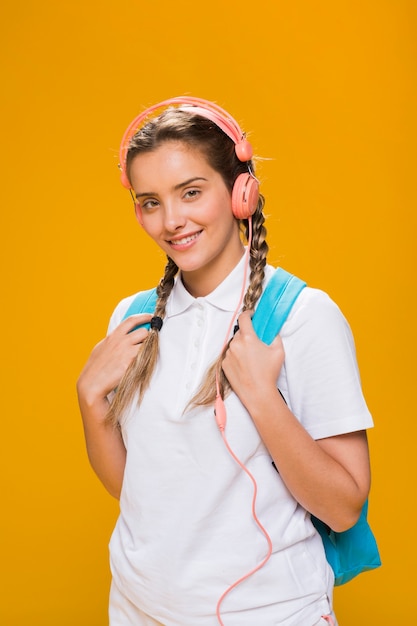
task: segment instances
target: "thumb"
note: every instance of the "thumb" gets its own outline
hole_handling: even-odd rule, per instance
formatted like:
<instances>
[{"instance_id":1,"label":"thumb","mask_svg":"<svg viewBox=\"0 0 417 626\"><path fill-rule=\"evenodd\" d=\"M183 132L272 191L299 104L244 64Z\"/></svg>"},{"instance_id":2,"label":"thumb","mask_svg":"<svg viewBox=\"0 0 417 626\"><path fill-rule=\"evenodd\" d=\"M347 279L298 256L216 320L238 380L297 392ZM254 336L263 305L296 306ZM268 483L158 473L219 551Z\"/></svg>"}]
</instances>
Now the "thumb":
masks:
<instances>
[{"instance_id":1,"label":"thumb","mask_svg":"<svg viewBox=\"0 0 417 626\"><path fill-rule=\"evenodd\" d=\"M252 322L252 318L254 313L252 310L246 310L240 314L238 319L238 323L239 329L240 330L244 333L248 333L252 332L254 333Z\"/></svg>"}]
</instances>

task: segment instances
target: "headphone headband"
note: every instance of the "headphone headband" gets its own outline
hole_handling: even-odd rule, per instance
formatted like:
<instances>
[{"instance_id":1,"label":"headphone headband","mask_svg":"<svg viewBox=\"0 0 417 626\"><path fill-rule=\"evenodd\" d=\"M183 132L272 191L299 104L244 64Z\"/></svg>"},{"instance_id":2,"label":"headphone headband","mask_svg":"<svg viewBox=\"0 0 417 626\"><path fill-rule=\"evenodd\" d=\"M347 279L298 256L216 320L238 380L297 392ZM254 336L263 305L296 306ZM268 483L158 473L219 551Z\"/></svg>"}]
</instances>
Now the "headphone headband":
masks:
<instances>
[{"instance_id":1,"label":"headphone headband","mask_svg":"<svg viewBox=\"0 0 417 626\"><path fill-rule=\"evenodd\" d=\"M152 113L158 109L172 105L178 105L177 109L194 113L210 120L222 130L235 144L236 154L239 160L244 162L248 161L252 158L253 152L250 143L246 140L245 135L236 121L223 108L212 102L199 98L198 97L175 97L160 102L148 108L136 117L128 126L122 138L119 153L119 166L121 170L121 178L123 186L130 188L130 184L126 172L126 162L129 145L131 139L138 131L147 117Z\"/></svg>"},{"instance_id":2,"label":"headphone headband","mask_svg":"<svg viewBox=\"0 0 417 626\"><path fill-rule=\"evenodd\" d=\"M124 187L131 190L131 185L126 172L126 162L129 145L131 139L141 127L146 118L157 109L174 105L180 110L190 112L210 120L218 127L234 142L236 155L241 162L247 162L251 160L253 153L251 145L246 139L244 134L239 125L226 111L216 104L203 99L192 97L174 97L153 105L144 111L133 120L124 133L119 151L119 166L121 170L121 181ZM240 174L235 181L232 192L232 211L237 219L247 219L256 211L259 195L258 181L254 175L251 167L248 163L248 172ZM139 215L141 206L137 205Z\"/></svg>"}]
</instances>

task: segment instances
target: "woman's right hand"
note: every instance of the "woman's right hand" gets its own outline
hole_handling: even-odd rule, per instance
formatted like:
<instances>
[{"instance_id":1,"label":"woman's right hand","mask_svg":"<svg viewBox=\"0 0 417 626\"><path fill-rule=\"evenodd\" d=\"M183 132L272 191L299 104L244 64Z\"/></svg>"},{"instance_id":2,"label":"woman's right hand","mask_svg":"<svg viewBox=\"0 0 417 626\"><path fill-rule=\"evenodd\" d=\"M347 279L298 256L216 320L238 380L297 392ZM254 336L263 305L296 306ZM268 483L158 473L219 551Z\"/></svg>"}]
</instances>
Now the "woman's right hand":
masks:
<instances>
[{"instance_id":1,"label":"woman's right hand","mask_svg":"<svg viewBox=\"0 0 417 626\"><path fill-rule=\"evenodd\" d=\"M140 346L147 336L148 332L146 328L134 328L140 325L150 322L152 314L140 314L131 316L122 322L107 336L94 347L89 358L80 375L77 384L78 395L81 401L89 406L93 405L97 402L102 402L119 384L130 364L137 356Z\"/></svg>"}]
</instances>

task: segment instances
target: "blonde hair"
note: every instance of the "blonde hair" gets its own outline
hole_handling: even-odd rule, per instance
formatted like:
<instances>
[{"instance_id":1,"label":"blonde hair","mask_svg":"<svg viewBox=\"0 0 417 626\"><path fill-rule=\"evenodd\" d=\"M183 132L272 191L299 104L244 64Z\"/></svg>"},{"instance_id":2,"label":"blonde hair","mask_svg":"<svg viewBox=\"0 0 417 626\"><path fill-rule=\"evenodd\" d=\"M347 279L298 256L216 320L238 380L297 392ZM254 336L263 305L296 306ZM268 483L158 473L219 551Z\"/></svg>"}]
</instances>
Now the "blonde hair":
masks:
<instances>
[{"instance_id":1,"label":"blonde hair","mask_svg":"<svg viewBox=\"0 0 417 626\"><path fill-rule=\"evenodd\" d=\"M212 168L220 173L230 191L238 175L248 171L248 164L237 160L233 141L211 121L197 115L177 109L167 109L158 117L149 122L135 134L130 143L127 158L127 174L134 157L138 154L151 152L167 141L178 141L194 147L202 152ZM116 426L122 415L135 399L140 403L152 377L157 362L159 350L159 331L151 328L146 338L139 349L137 357L132 361L120 383L109 410L108 420ZM252 219L252 240L250 248L250 272L249 285L243 300L243 310L253 309L261 295L268 248L264 224L265 218L263 213L264 197L260 195L257 207ZM197 393L188 406L203 406L213 404L216 394L216 371L219 376L220 390L223 397L229 392L230 386L221 368L224 352L209 369ZM164 274L157 288L157 301L154 315L164 318L166 306L178 269L177 265L168 257ZM241 220L243 235L248 240L249 220Z\"/></svg>"}]
</instances>

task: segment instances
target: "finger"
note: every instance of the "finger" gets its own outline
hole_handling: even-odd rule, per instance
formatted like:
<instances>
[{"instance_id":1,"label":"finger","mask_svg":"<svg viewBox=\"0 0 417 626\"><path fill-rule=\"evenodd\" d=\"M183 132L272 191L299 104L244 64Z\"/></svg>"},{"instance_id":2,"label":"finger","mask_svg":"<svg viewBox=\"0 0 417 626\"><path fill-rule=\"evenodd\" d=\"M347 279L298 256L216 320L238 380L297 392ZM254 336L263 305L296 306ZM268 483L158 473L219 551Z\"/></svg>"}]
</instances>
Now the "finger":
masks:
<instances>
[{"instance_id":1,"label":"finger","mask_svg":"<svg viewBox=\"0 0 417 626\"><path fill-rule=\"evenodd\" d=\"M144 313L146 314L135 314L130 316L121 322L119 328L124 332L129 333L150 322L152 318L153 314Z\"/></svg>"},{"instance_id":2,"label":"finger","mask_svg":"<svg viewBox=\"0 0 417 626\"><path fill-rule=\"evenodd\" d=\"M142 325L141 325L134 328L127 333L126 337L131 345L136 345L141 344L145 340L149 333L149 329Z\"/></svg>"},{"instance_id":3,"label":"finger","mask_svg":"<svg viewBox=\"0 0 417 626\"><path fill-rule=\"evenodd\" d=\"M250 333L254 333L252 322L253 312L252 310L247 310L239 315L238 321L238 325L239 329L243 334Z\"/></svg>"}]
</instances>

